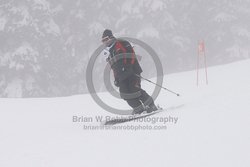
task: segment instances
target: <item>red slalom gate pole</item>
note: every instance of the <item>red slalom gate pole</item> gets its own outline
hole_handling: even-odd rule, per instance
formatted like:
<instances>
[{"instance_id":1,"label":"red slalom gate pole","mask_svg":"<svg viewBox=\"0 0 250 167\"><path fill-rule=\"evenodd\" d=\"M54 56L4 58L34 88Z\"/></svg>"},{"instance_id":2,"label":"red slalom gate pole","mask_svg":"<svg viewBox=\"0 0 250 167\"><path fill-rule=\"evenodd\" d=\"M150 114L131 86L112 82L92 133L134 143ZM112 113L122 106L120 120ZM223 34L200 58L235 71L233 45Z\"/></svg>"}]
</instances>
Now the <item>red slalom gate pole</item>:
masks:
<instances>
[{"instance_id":1,"label":"red slalom gate pole","mask_svg":"<svg viewBox=\"0 0 250 167\"><path fill-rule=\"evenodd\" d=\"M197 63L197 87L199 84L199 72L200 64L200 60L203 56L204 61L204 65L206 78L206 83L208 86L208 81L207 66L206 58L205 49L205 45L204 40L200 40L202 41L198 41L198 48Z\"/></svg>"},{"instance_id":2,"label":"red slalom gate pole","mask_svg":"<svg viewBox=\"0 0 250 167\"><path fill-rule=\"evenodd\" d=\"M205 50L205 46L204 47L204 61L205 67L206 79L206 83L208 86L208 80L207 67L206 57ZM203 40L203 45L206 45L204 43L204 42Z\"/></svg>"},{"instance_id":3,"label":"red slalom gate pole","mask_svg":"<svg viewBox=\"0 0 250 167\"><path fill-rule=\"evenodd\" d=\"M198 49L197 62L197 85L198 87L199 79L199 63L200 51L200 47L199 49L200 45L199 47L200 44L198 40Z\"/></svg>"}]
</instances>

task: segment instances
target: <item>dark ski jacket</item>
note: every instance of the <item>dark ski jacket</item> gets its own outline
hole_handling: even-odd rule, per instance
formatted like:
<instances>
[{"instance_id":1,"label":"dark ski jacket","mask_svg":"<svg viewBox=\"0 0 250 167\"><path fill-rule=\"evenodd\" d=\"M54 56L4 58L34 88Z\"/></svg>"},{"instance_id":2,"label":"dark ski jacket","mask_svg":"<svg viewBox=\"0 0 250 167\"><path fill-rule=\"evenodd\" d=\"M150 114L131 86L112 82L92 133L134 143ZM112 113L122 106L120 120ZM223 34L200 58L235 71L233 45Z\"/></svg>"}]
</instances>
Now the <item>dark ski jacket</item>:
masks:
<instances>
[{"instance_id":1,"label":"dark ski jacket","mask_svg":"<svg viewBox=\"0 0 250 167\"><path fill-rule=\"evenodd\" d=\"M107 60L111 66L112 69L114 73L114 77L116 81L120 82L135 74L141 75L142 69L139 64L137 59L133 48L129 42L125 40L115 39L114 43L112 44L109 50L110 54Z\"/></svg>"}]
</instances>

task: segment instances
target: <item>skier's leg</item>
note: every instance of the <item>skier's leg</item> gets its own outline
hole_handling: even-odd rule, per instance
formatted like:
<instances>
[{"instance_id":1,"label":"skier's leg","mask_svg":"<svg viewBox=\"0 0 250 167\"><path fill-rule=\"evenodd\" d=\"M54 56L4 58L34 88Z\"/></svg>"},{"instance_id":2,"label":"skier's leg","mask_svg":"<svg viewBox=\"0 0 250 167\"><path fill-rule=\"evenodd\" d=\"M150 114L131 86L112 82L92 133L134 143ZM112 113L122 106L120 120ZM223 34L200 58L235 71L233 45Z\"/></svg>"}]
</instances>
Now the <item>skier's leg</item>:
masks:
<instances>
[{"instance_id":1,"label":"skier's leg","mask_svg":"<svg viewBox=\"0 0 250 167\"><path fill-rule=\"evenodd\" d=\"M131 90L129 88L129 80L124 80L124 81L120 83L120 85L119 89L121 98L125 100L128 104L129 106L133 108L133 114L137 114L137 113L139 114L144 111L144 108L139 98L141 96L140 92L131 92Z\"/></svg>"},{"instance_id":2,"label":"skier's leg","mask_svg":"<svg viewBox=\"0 0 250 167\"><path fill-rule=\"evenodd\" d=\"M131 77L130 85L129 89L135 91L140 91L141 95L140 94L139 100L141 100L144 105L144 106L148 106L148 112L156 111L157 109L156 104L155 106L153 98L149 95L148 94L146 91L141 88L141 78L136 76L135 75L132 79Z\"/></svg>"},{"instance_id":3,"label":"skier's leg","mask_svg":"<svg viewBox=\"0 0 250 167\"><path fill-rule=\"evenodd\" d=\"M154 102L151 96L149 95L148 94L145 90L141 89L141 93L140 100L146 105L144 106L148 106L152 103L154 103Z\"/></svg>"},{"instance_id":4,"label":"skier's leg","mask_svg":"<svg viewBox=\"0 0 250 167\"><path fill-rule=\"evenodd\" d=\"M149 107L147 107L147 112L152 112L158 110L157 106L156 106L152 97L148 95L146 91L142 89L141 88L142 96L141 94L141 99L144 105Z\"/></svg>"}]
</instances>

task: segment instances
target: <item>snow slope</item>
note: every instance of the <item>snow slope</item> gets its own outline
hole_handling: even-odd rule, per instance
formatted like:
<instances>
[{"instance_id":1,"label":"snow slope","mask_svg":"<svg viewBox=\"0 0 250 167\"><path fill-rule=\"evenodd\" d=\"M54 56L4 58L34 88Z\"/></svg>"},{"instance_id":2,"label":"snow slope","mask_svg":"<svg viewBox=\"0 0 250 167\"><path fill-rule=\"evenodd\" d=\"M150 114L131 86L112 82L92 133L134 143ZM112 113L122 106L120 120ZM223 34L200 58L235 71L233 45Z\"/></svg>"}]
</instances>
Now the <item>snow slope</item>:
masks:
<instances>
[{"instance_id":1,"label":"snow slope","mask_svg":"<svg viewBox=\"0 0 250 167\"><path fill-rule=\"evenodd\" d=\"M223 166L232 167L246 167L250 166L249 152L250 144L249 124L250 120L250 107L249 103L250 95L250 79L248 75L250 68L250 59L226 65L213 67L208 69L209 83L208 87L203 83L197 88L196 83L196 72L192 71L173 74L165 76L164 85L180 93L182 97L177 97L166 92L162 91L156 102L169 110L153 117L158 118L175 117L179 119L176 124L169 122L166 130L83 130L83 125L99 125L98 121L88 122L72 122L73 116L80 116L91 117L112 115L96 105L89 95L75 96L62 98L40 99L0 99L0 167L78 167L86 166L90 167L109 166L125 167L130 166L140 166L149 167L153 166L190 167L219 167ZM148 125L152 127L152 123L129 122L120 126L143 126ZM152 91L153 86L144 82L142 86ZM118 99L115 105L120 106L127 106ZM109 102L110 94L102 94ZM158 122L154 125L162 126L162 122Z\"/></svg>"}]
</instances>

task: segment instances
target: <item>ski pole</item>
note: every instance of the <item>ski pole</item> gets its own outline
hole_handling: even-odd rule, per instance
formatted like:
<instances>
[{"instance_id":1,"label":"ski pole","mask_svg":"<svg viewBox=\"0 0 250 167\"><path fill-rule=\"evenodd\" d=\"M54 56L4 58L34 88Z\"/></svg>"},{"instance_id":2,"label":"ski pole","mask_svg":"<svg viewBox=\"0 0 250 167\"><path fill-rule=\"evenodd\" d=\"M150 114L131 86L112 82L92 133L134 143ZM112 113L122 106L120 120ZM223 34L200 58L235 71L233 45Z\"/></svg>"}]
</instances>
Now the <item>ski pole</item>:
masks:
<instances>
[{"instance_id":1,"label":"ski pole","mask_svg":"<svg viewBox=\"0 0 250 167\"><path fill-rule=\"evenodd\" d=\"M156 83L152 82L152 81L141 76L137 74L134 74L139 77L140 77L140 78L145 80L153 84L154 84L159 87L174 94L178 96L180 96L180 94L179 94L164 87Z\"/></svg>"}]
</instances>

